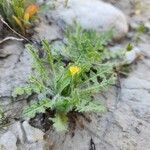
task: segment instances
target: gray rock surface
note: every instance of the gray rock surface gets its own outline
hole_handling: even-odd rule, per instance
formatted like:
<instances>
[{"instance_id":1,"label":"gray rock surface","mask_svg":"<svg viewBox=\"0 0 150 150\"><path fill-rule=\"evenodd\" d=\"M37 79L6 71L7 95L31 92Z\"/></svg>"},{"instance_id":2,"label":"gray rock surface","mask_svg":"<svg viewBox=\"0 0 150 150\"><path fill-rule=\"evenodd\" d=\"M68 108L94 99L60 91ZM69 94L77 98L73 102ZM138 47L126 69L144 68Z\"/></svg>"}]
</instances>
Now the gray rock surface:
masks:
<instances>
[{"instance_id":1,"label":"gray rock surface","mask_svg":"<svg viewBox=\"0 0 150 150\"><path fill-rule=\"evenodd\" d=\"M23 125L22 123L25 132L26 134L26 139L29 143L33 143L38 141L42 141L43 139L44 133L42 131L31 126L29 124L26 120L24 123L23 121Z\"/></svg>"},{"instance_id":2,"label":"gray rock surface","mask_svg":"<svg viewBox=\"0 0 150 150\"><path fill-rule=\"evenodd\" d=\"M31 60L29 55L23 46L23 45L21 42L11 41L1 45L0 52L0 100L1 104L3 107L5 112L7 112L7 115L12 117L13 116L17 115L18 116L20 115L23 105L25 106L26 101L22 101L18 100L15 102L13 102L11 97L12 93L12 92L15 88L15 87L24 85L26 82L30 73L31 69ZM13 110L13 114L12 112Z\"/></svg>"},{"instance_id":3,"label":"gray rock surface","mask_svg":"<svg viewBox=\"0 0 150 150\"><path fill-rule=\"evenodd\" d=\"M1 136L0 141L0 150L40 150L47 149L47 145L48 145L44 139L43 140L44 133L38 129L35 128L30 126L27 121L23 122L24 123L17 122L10 126L8 131Z\"/></svg>"},{"instance_id":4,"label":"gray rock surface","mask_svg":"<svg viewBox=\"0 0 150 150\"><path fill-rule=\"evenodd\" d=\"M12 91L15 86L21 85L25 83L27 79L30 72L31 66L30 56L29 55L23 46L24 45L20 42L9 42L4 44L0 50L0 72L2 72L0 75L0 97L10 96Z\"/></svg>"},{"instance_id":5,"label":"gray rock surface","mask_svg":"<svg viewBox=\"0 0 150 150\"><path fill-rule=\"evenodd\" d=\"M109 4L96 0L69 0L68 3L67 7L62 7L62 5L55 10L52 14L53 18L57 21L60 26L63 26L63 22L64 23L68 25L72 25L74 22L75 21L81 25L84 29L93 29L99 32L108 30L112 28L114 28L115 33L114 36L115 39L119 39L123 37L127 34L128 30L127 18L126 17L120 10Z\"/></svg>"},{"instance_id":6,"label":"gray rock surface","mask_svg":"<svg viewBox=\"0 0 150 150\"><path fill-rule=\"evenodd\" d=\"M0 139L0 148L3 150L12 150L10 149L15 150L17 150L17 145L16 147L17 139L14 134L10 131L7 131Z\"/></svg>"},{"instance_id":7,"label":"gray rock surface","mask_svg":"<svg viewBox=\"0 0 150 150\"><path fill-rule=\"evenodd\" d=\"M58 40L62 39L62 34L60 28L55 24L49 24L43 21L44 22L42 22L36 27L35 27L34 31L35 29L35 33L33 37L31 37L35 40L40 42L41 40L46 39L51 42L52 41Z\"/></svg>"}]
</instances>

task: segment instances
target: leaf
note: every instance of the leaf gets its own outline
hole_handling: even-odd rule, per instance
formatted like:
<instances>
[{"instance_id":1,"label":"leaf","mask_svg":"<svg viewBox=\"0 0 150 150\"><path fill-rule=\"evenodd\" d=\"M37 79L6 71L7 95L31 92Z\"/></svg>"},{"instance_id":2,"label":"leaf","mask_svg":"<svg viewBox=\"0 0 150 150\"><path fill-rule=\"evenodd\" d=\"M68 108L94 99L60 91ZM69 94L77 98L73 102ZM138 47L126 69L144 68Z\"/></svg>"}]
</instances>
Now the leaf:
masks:
<instances>
[{"instance_id":1,"label":"leaf","mask_svg":"<svg viewBox=\"0 0 150 150\"><path fill-rule=\"evenodd\" d=\"M67 116L63 113L56 113L55 118L50 118L50 120L52 120L54 124L53 125L57 132L67 131L68 127L68 120Z\"/></svg>"},{"instance_id":2,"label":"leaf","mask_svg":"<svg viewBox=\"0 0 150 150\"><path fill-rule=\"evenodd\" d=\"M27 117L33 118L36 114L37 113L44 113L46 108L50 108L51 106L51 100L46 98L42 100L41 100L38 102L33 103L31 106L25 108L23 112L24 116Z\"/></svg>"},{"instance_id":3,"label":"leaf","mask_svg":"<svg viewBox=\"0 0 150 150\"><path fill-rule=\"evenodd\" d=\"M25 13L24 16L24 21L27 22L28 22L30 17L29 14L30 13Z\"/></svg>"},{"instance_id":4,"label":"leaf","mask_svg":"<svg viewBox=\"0 0 150 150\"><path fill-rule=\"evenodd\" d=\"M76 111L81 112L105 112L106 110L106 108L102 105L99 103L94 102L96 103L93 102L87 102L87 100L81 100L83 101L79 104L81 105L77 105Z\"/></svg>"},{"instance_id":5,"label":"leaf","mask_svg":"<svg viewBox=\"0 0 150 150\"><path fill-rule=\"evenodd\" d=\"M17 97L17 95L23 95L25 92L23 88L22 87L18 87L13 91L12 95L13 97Z\"/></svg>"},{"instance_id":6,"label":"leaf","mask_svg":"<svg viewBox=\"0 0 150 150\"><path fill-rule=\"evenodd\" d=\"M16 23L20 28L24 33L24 28L22 23L17 17L13 15L12 17L15 21Z\"/></svg>"},{"instance_id":7,"label":"leaf","mask_svg":"<svg viewBox=\"0 0 150 150\"><path fill-rule=\"evenodd\" d=\"M57 82L57 87L58 93L61 93L71 82L71 78L68 74L67 71Z\"/></svg>"}]
</instances>

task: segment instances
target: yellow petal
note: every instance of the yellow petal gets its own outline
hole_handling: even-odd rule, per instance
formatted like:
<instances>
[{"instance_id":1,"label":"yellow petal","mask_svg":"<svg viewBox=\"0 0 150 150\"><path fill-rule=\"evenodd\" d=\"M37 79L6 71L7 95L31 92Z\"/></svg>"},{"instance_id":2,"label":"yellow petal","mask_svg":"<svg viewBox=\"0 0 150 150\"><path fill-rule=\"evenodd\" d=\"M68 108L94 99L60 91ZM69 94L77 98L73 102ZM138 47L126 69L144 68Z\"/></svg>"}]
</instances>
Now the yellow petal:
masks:
<instances>
[{"instance_id":1,"label":"yellow petal","mask_svg":"<svg viewBox=\"0 0 150 150\"><path fill-rule=\"evenodd\" d=\"M78 73L79 73L80 69L78 66L70 66L69 69L72 76Z\"/></svg>"}]
</instances>

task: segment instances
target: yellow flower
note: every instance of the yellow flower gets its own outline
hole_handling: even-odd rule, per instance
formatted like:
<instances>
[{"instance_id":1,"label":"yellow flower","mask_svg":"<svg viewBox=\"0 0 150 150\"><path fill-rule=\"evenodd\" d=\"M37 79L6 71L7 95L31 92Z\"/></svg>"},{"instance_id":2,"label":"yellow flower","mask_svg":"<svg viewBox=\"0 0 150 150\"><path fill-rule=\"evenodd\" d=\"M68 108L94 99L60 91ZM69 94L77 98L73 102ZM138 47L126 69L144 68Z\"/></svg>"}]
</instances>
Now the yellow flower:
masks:
<instances>
[{"instance_id":1,"label":"yellow flower","mask_svg":"<svg viewBox=\"0 0 150 150\"><path fill-rule=\"evenodd\" d=\"M73 76L79 72L80 70L81 69L77 66L70 66L69 69L70 72L72 76Z\"/></svg>"}]
</instances>

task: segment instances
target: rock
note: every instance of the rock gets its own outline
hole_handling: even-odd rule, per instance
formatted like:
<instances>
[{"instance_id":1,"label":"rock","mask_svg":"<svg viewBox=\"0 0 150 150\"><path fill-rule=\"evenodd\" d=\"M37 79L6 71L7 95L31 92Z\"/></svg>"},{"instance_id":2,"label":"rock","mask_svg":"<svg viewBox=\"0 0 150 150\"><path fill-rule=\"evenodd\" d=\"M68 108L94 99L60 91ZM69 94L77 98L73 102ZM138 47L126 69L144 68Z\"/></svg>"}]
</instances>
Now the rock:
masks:
<instances>
[{"instance_id":1,"label":"rock","mask_svg":"<svg viewBox=\"0 0 150 150\"><path fill-rule=\"evenodd\" d=\"M50 24L46 23L44 21L42 22L34 29L36 33L34 34L33 39L35 39L40 42L41 40L46 39L50 42L58 39L62 39L62 35L60 30L58 26L54 24L48 25Z\"/></svg>"},{"instance_id":2,"label":"rock","mask_svg":"<svg viewBox=\"0 0 150 150\"><path fill-rule=\"evenodd\" d=\"M3 134L2 135L0 139L0 150L47 150L52 148L52 144L54 144L48 139L47 141L46 136L43 140L44 133L38 129L36 129L30 126L26 120L25 122L21 123L20 122L16 122L9 127L7 132Z\"/></svg>"},{"instance_id":3,"label":"rock","mask_svg":"<svg viewBox=\"0 0 150 150\"><path fill-rule=\"evenodd\" d=\"M21 42L11 41L6 43L5 43L0 50L0 100L1 106L2 106L6 116L8 116L11 118L16 117L20 117L21 112L23 107L26 105L26 101L22 99L22 101L18 100L14 101L13 102L11 96L13 91L16 87L25 85L28 79L28 77L31 71L31 58Z\"/></svg>"},{"instance_id":4,"label":"rock","mask_svg":"<svg viewBox=\"0 0 150 150\"><path fill-rule=\"evenodd\" d=\"M23 122L23 126L26 136L27 140L29 143L33 143L38 141L42 141L43 139L44 133L40 130L29 125L30 124L26 121Z\"/></svg>"},{"instance_id":5,"label":"rock","mask_svg":"<svg viewBox=\"0 0 150 150\"><path fill-rule=\"evenodd\" d=\"M2 150L17 150L17 145L16 147L17 139L14 134L10 131L7 131L0 139L0 148L2 148Z\"/></svg>"},{"instance_id":6,"label":"rock","mask_svg":"<svg viewBox=\"0 0 150 150\"><path fill-rule=\"evenodd\" d=\"M0 57L1 55L0 62L0 72L4 72L0 74L0 97L12 96L11 95L12 92L16 86L20 86L24 84L26 82L31 69L31 63L29 54L27 52L23 46L21 42L8 42L6 46L6 43L0 50Z\"/></svg>"},{"instance_id":7,"label":"rock","mask_svg":"<svg viewBox=\"0 0 150 150\"><path fill-rule=\"evenodd\" d=\"M51 150L51 149L48 145L47 147L47 143L44 141L38 141L40 142L36 142L32 144L28 145L28 149L31 150Z\"/></svg>"},{"instance_id":8,"label":"rock","mask_svg":"<svg viewBox=\"0 0 150 150\"><path fill-rule=\"evenodd\" d=\"M115 32L114 37L115 39L119 39L123 37L127 34L128 30L128 26L127 21L125 16L120 10L109 4L96 0L69 0L68 5L68 7L59 7L54 11L52 13L53 19L57 21L60 26L63 26L63 22L68 25L72 25L74 22L75 21L81 25L84 29L93 29L99 32L108 30L112 28L114 28Z\"/></svg>"},{"instance_id":9,"label":"rock","mask_svg":"<svg viewBox=\"0 0 150 150\"><path fill-rule=\"evenodd\" d=\"M20 126L22 126L20 122L16 122L10 126L9 131L11 131L17 138L18 140L19 138L20 143L22 143L23 144L25 140L25 138L22 127Z\"/></svg>"},{"instance_id":10,"label":"rock","mask_svg":"<svg viewBox=\"0 0 150 150\"><path fill-rule=\"evenodd\" d=\"M125 55L125 62L126 64L130 64L133 63L136 59L142 55L141 50L135 47L135 49L134 47L131 51L127 51Z\"/></svg>"}]
</instances>

